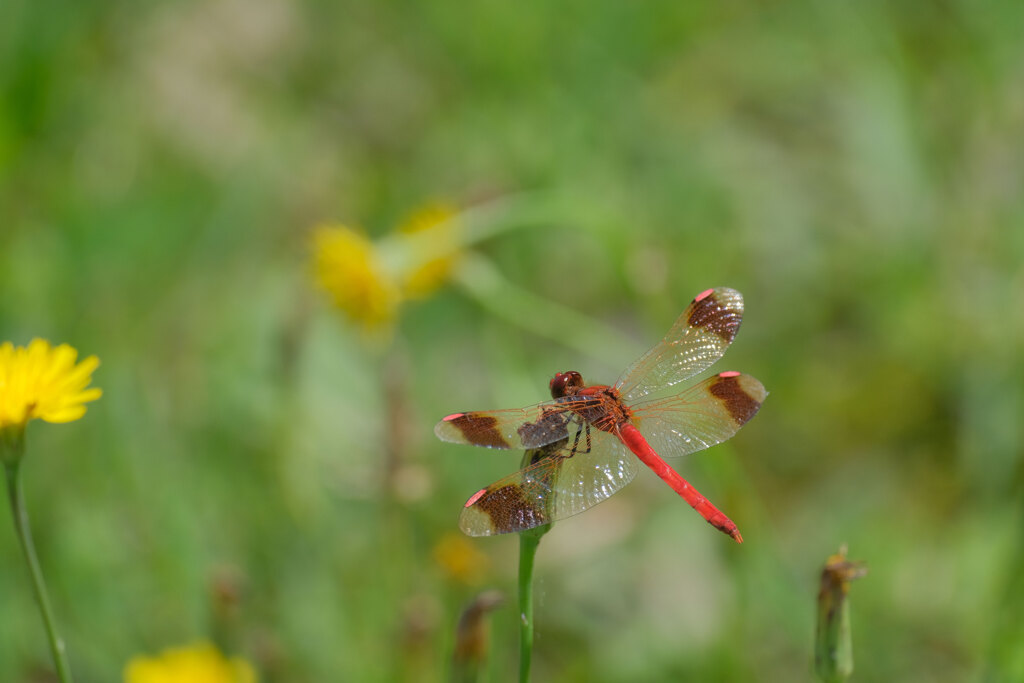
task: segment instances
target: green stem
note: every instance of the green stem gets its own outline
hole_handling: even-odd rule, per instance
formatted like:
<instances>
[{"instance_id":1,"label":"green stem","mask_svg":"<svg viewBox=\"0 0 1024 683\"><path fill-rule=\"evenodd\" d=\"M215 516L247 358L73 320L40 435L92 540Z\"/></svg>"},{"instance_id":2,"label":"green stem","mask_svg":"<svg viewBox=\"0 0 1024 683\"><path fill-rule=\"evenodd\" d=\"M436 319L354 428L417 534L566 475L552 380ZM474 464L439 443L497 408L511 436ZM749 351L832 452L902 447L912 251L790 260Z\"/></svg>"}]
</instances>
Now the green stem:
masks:
<instances>
[{"instance_id":1,"label":"green stem","mask_svg":"<svg viewBox=\"0 0 1024 683\"><path fill-rule=\"evenodd\" d=\"M520 683L528 683L532 656L534 627L533 629L533 618L532 580L535 555L541 538L549 529L551 525L546 525L520 533L520 552L518 588L520 627L520 672L519 679Z\"/></svg>"},{"instance_id":2,"label":"green stem","mask_svg":"<svg viewBox=\"0 0 1024 683\"><path fill-rule=\"evenodd\" d=\"M8 495L16 529L29 570L36 599L42 614L45 628L59 679L63 683L71 683L72 679L66 656L64 643L56 631L52 610L32 539L27 511L25 507L19 472L19 457L12 462L5 462Z\"/></svg>"},{"instance_id":3,"label":"green stem","mask_svg":"<svg viewBox=\"0 0 1024 683\"><path fill-rule=\"evenodd\" d=\"M540 336L551 339L589 356L599 353L601 358L613 364L635 353L635 344L614 328L610 328L570 308L544 298L520 287L503 276L496 266L479 254L464 254L460 259L458 268L453 274L453 279L487 311L513 325L518 326ZM603 343L596 345L590 342L599 338ZM565 329L570 329L575 332L566 336ZM558 321L558 325L553 325L551 321Z\"/></svg>"}]
</instances>

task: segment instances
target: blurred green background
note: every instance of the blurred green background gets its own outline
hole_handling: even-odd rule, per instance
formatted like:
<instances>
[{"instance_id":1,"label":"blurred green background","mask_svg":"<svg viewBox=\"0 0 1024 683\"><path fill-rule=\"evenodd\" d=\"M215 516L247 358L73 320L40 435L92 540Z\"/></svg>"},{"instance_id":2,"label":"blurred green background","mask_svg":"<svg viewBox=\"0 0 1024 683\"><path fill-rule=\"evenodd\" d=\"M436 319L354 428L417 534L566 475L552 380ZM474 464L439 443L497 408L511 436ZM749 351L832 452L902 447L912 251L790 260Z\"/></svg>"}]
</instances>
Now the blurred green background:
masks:
<instances>
[{"instance_id":1,"label":"blurred green background","mask_svg":"<svg viewBox=\"0 0 1024 683\"><path fill-rule=\"evenodd\" d=\"M106 393L83 420L66 426L32 423L23 475L41 559L79 681L117 681L128 658L206 637L254 662L264 681L446 681L458 612L479 590L498 588L514 601L516 538L461 540L455 521L469 493L518 467L519 455L437 443L435 420L455 410L521 406L544 399L551 373L572 368L605 383L663 335L692 296L709 286L735 286L747 297L744 328L717 370L739 369L759 377L771 393L760 415L727 444L672 464L737 522L747 542L740 546L712 529L648 471L607 503L557 525L539 546L536 681L812 681L814 602L821 563L844 542L871 573L851 588L856 681L1024 681L1022 416L1024 412L1024 5L1016 0L885 3L351 3L230 0L137 3L6 0L0 6L0 339L23 345L37 335L102 358L93 383ZM309 233L316 223L339 221L383 237L417 208L434 201L490 207L497 235L466 248L502 278L494 284L472 269L428 299L403 306L392 337L371 336L331 307L311 279ZM0 518L0 681L47 681L48 653L6 508ZM514 680L517 618L511 603L495 612L490 681Z\"/></svg>"}]
</instances>

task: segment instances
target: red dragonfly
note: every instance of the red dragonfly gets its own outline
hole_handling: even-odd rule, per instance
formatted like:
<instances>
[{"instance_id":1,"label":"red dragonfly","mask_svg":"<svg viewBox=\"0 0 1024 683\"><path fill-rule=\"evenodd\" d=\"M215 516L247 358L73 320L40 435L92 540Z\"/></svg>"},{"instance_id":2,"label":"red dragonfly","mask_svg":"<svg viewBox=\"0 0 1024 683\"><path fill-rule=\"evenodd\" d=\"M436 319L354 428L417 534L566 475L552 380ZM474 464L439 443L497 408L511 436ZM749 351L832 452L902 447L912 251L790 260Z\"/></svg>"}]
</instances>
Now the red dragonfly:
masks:
<instances>
[{"instance_id":1,"label":"red dragonfly","mask_svg":"<svg viewBox=\"0 0 1024 683\"><path fill-rule=\"evenodd\" d=\"M528 450L528 464L523 469L473 494L465 504L459 526L467 535L482 536L521 531L574 515L602 502L629 483L636 474L638 457L712 525L742 543L738 527L663 460L658 453L675 456L696 452L727 440L757 413L768 392L756 378L734 371L720 373L666 398L646 398L702 372L719 359L733 340L742 321L743 301L740 292L726 288L709 289L696 296L662 341L633 363L613 385L586 385L578 371L558 372L550 382L552 400L522 409L466 412L447 415L434 429L440 440L492 448Z\"/></svg>"}]
</instances>

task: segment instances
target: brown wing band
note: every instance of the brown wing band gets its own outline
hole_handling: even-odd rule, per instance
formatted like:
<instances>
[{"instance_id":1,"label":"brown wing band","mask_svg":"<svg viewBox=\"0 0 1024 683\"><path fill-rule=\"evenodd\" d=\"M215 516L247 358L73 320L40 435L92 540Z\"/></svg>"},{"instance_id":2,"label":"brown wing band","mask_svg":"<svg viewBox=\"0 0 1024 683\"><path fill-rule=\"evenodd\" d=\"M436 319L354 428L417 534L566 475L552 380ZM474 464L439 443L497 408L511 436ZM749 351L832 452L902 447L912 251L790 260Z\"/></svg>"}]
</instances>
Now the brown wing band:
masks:
<instances>
[{"instance_id":1,"label":"brown wing band","mask_svg":"<svg viewBox=\"0 0 1024 683\"><path fill-rule=\"evenodd\" d=\"M497 419L491 416L481 415L477 413L470 412L457 414L446 417L445 421L460 430L468 443L479 446L494 448L509 449L511 447L502 434L496 427Z\"/></svg>"},{"instance_id":2,"label":"brown wing band","mask_svg":"<svg viewBox=\"0 0 1024 683\"><path fill-rule=\"evenodd\" d=\"M741 317L736 312L725 307L719 302L715 294L711 293L710 295L698 298L694 300L688 321L689 325L698 328L704 328L722 339L727 343L731 343L740 325Z\"/></svg>"},{"instance_id":3,"label":"brown wing band","mask_svg":"<svg viewBox=\"0 0 1024 683\"><path fill-rule=\"evenodd\" d=\"M753 397L741 386L738 373L727 372L719 375L709 388L710 393L720 400L725 406L727 410L737 424L742 425L751 419L759 410L761 403Z\"/></svg>"},{"instance_id":4,"label":"brown wing band","mask_svg":"<svg viewBox=\"0 0 1024 683\"><path fill-rule=\"evenodd\" d=\"M527 499L521 487L517 485L507 485L481 497L476 503L475 507L489 516L495 529L499 531L528 528L546 523L547 517L543 508L536 506L533 501Z\"/></svg>"}]
</instances>

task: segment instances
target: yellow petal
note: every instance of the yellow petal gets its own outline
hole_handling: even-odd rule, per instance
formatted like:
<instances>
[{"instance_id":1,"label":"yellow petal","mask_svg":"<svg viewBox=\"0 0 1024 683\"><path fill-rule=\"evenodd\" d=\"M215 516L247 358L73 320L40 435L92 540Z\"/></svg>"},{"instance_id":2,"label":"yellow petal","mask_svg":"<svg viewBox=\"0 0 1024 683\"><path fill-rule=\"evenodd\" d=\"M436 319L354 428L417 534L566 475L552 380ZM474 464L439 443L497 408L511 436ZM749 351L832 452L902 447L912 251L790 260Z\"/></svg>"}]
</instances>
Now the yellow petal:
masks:
<instances>
[{"instance_id":1,"label":"yellow petal","mask_svg":"<svg viewBox=\"0 0 1024 683\"><path fill-rule=\"evenodd\" d=\"M318 285L331 296L334 304L352 319L369 327L390 323L394 317L401 299L399 287L379 262L373 243L360 233L345 226L321 226L313 233L314 264Z\"/></svg>"},{"instance_id":2,"label":"yellow petal","mask_svg":"<svg viewBox=\"0 0 1024 683\"><path fill-rule=\"evenodd\" d=\"M240 658L228 659L209 643L201 642L189 646L168 649L155 657L134 657L125 668L124 675L125 683L255 683L256 679L255 670L248 662Z\"/></svg>"},{"instance_id":3,"label":"yellow petal","mask_svg":"<svg viewBox=\"0 0 1024 683\"><path fill-rule=\"evenodd\" d=\"M402 276L403 293L410 298L418 298L427 296L439 288L448 279L459 256L455 219L457 215L455 208L444 204L430 204L418 210L407 219L398 230L399 234L413 235L432 229L436 230L431 235L430 256L420 256Z\"/></svg>"},{"instance_id":4,"label":"yellow petal","mask_svg":"<svg viewBox=\"0 0 1024 683\"><path fill-rule=\"evenodd\" d=\"M99 362L93 355L76 365L78 351L65 343L53 349L48 341L36 337L25 347L16 347L9 341L0 345L0 429L10 425L22 425L29 420L39 418L52 422L69 422L80 418L86 411L85 403L98 399L103 394L98 388L86 389Z\"/></svg>"}]
</instances>

